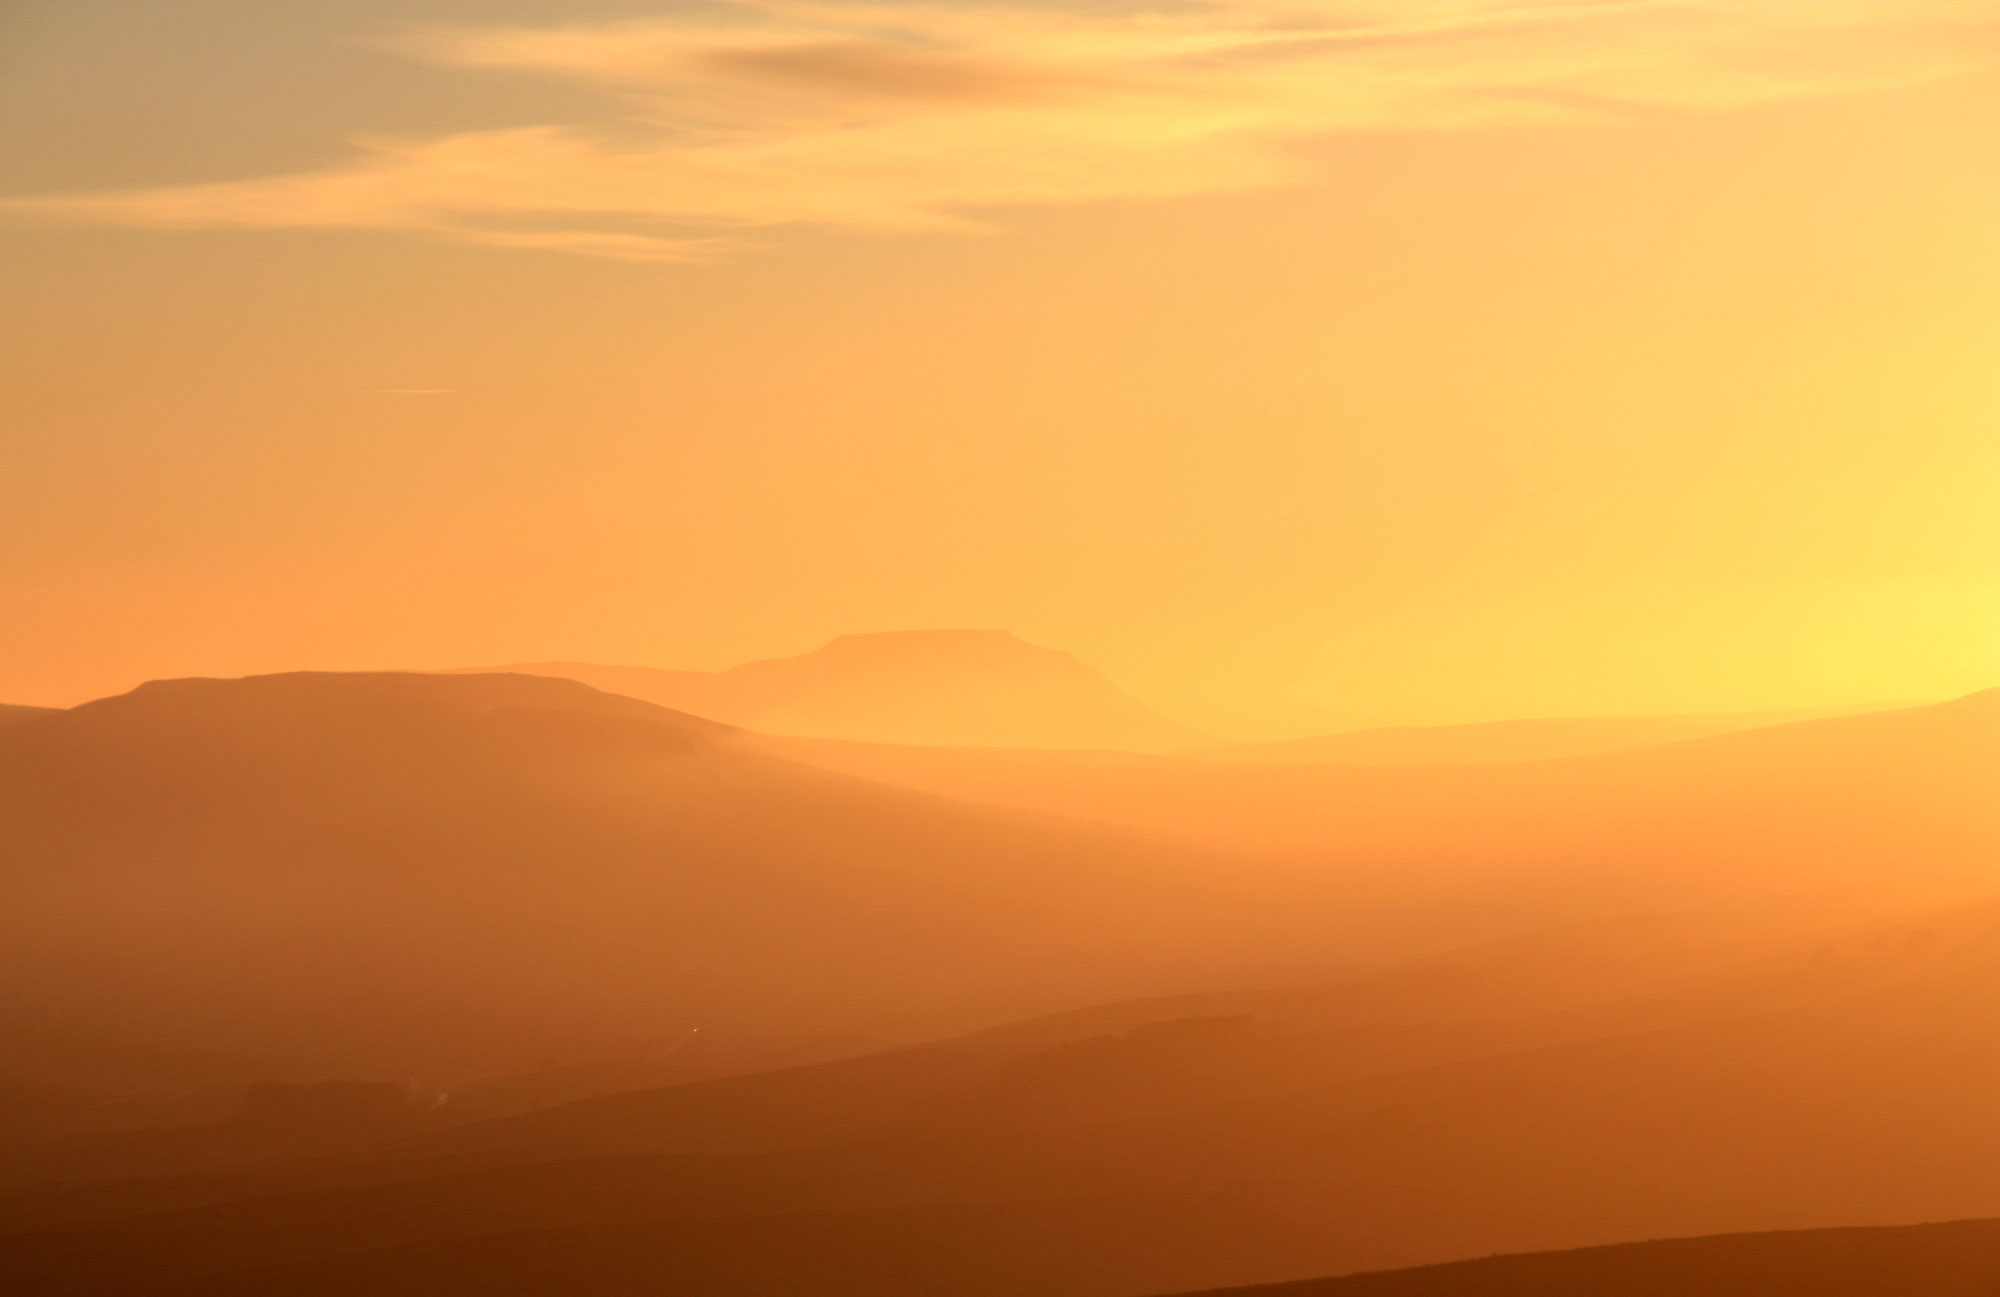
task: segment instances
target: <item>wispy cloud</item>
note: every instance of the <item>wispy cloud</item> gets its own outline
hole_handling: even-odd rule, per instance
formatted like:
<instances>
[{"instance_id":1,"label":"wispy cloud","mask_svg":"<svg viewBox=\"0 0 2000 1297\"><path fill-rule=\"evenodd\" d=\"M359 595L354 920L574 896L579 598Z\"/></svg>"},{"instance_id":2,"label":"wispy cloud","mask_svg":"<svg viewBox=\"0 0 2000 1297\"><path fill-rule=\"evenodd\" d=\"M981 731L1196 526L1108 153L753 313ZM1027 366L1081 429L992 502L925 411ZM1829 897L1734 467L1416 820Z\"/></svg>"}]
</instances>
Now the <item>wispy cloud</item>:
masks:
<instances>
[{"instance_id":1,"label":"wispy cloud","mask_svg":"<svg viewBox=\"0 0 2000 1297\"><path fill-rule=\"evenodd\" d=\"M1918 83L1972 70L1995 59L2000 0L1599 0L1530 4L1491 0L1387 0L1345 5L1277 0L1195 0L1146 8L736 1L670 17L612 24L415 31L392 43L402 55L442 65L563 78L600 87L619 104L616 129L532 127L407 140L363 139L349 164L322 172L149 190L12 199L9 209L46 218L168 227L333 228L419 231L475 244L659 261L701 257L734 232L789 224L870 231L983 228L996 208L1231 191L1297 180L1304 165L1289 143L1318 134L1387 129L1449 129L1728 107Z\"/></svg>"}]
</instances>

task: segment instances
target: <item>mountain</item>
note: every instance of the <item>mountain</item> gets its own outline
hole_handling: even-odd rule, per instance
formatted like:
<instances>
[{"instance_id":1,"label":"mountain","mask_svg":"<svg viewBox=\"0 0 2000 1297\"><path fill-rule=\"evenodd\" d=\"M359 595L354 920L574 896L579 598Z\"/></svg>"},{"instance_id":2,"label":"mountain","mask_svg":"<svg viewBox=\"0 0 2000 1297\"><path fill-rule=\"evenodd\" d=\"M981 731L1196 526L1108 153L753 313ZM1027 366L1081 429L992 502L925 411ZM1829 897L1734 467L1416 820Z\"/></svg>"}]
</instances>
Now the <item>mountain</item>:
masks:
<instances>
[{"instance_id":1,"label":"mountain","mask_svg":"<svg viewBox=\"0 0 2000 1297\"><path fill-rule=\"evenodd\" d=\"M823 1055L1104 997L1231 976L1231 963L1267 958L1277 907L1251 896L1225 861L863 783L746 750L725 727L568 681L525 676L303 675L168 681L0 731L0 1001L21 1028L288 1061L298 1079L422 1077L434 1085L639 1047L686 1057L691 1071L767 1040L806 1042Z\"/></svg>"},{"instance_id":2,"label":"mountain","mask_svg":"<svg viewBox=\"0 0 2000 1297\"><path fill-rule=\"evenodd\" d=\"M1167 750L1200 744L1203 738L1148 709L1068 653L1031 645L998 630L937 630L847 635L798 657L751 662L713 673L551 661L489 669L574 679L605 690L766 733L925 745L1133 750Z\"/></svg>"},{"instance_id":3,"label":"mountain","mask_svg":"<svg viewBox=\"0 0 2000 1297\"><path fill-rule=\"evenodd\" d=\"M0 704L0 728L34 719L40 716L52 714L56 709L29 706Z\"/></svg>"},{"instance_id":4,"label":"mountain","mask_svg":"<svg viewBox=\"0 0 2000 1297\"><path fill-rule=\"evenodd\" d=\"M1630 750L1713 735L1831 716L1893 709L1886 705L1789 711L1692 715L1527 719L1456 725L1389 727L1256 744L1208 748L1186 754L1205 760L1265 764L1423 765L1544 760Z\"/></svg>"},{"instance_id":5,"label":"mountain","mask_svg":"<svg viewBox=\"0 0 2000 1297\"><path fill-rule=\"evenodd\" d=\"M621 1096L408 1138L397 1153L201 1177L43 1191L0 1204L0 1286L13 1293L607 1293L667 1289L733 1296L798 1292L958 1297L1028 1291L1070 1297L1177 1291L1660 1238L1990 1217L2000 1213L2000 1032L2000 906L1989 903L1635 981L1615 976L1621 933L1523 943L1354 983L1225 997L1183 1017L1187 1004L1153 1002L1043 1020L934 1047ZM1671 1267L1652 1286L1547 1288L1548 1293L1729 1291L1682 1285Z\"/></svg>"},{"instance_id":6,"label":"mountain","mask_svg":"<svg viewBox=\"0 0 2000 1297\"><path fill-rule=\"evenodd\" d=\"M1689 1297L1890 1297L1987 1297L2000 1279L2000 1221L1985 1220L1893 1228L1801 1231L1648 1242L1562 1252L1498 1257L1419 1269L1223 1290L1188 1297L1612 1297L1616 1294L1685 1294Z\"/></svg>"}]
</instances>

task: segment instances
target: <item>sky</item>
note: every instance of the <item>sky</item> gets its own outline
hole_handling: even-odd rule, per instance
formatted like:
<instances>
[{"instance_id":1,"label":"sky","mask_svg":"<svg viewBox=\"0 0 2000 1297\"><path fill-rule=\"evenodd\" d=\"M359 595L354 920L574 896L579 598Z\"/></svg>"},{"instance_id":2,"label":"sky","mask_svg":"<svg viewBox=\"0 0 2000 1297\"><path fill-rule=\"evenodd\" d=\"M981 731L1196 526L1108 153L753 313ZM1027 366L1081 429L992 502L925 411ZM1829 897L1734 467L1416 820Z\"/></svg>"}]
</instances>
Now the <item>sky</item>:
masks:
<instances>
[{"instance_id":1,"label":"sky","mask_svg":"<svg viewBox=\"0 0 2000 1297\"><path fill-rule=\"evenodd\" d=\"M0 702L66 705L160 676L574 660L706 668L805 651L842 632L979 625L1071 650L1169 714L1224 737L1540 715L1742 710L1952 696L2000 683L2000 0L1462 0L933 3L7 0L0 4Z\"/></svg>"}]
</instances>

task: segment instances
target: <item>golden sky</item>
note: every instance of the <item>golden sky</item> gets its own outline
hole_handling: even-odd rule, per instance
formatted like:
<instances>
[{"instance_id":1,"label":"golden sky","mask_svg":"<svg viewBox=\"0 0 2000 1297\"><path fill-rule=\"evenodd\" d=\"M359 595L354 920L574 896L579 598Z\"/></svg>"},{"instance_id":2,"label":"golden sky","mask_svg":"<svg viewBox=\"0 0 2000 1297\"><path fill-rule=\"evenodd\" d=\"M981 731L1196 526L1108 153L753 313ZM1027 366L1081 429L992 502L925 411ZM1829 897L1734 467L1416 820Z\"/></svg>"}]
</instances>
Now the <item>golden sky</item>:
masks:
<instances>
[{"instance_id":1,"label":"golden sky","mask_svg":"<svg viewBox=\"0 0 2000 1297\"><path fill-rule=\"evenodd\" d=\"M1815 0L1309 3L751 4L15 0L0 25L0 702L70 702L160 675L566 658L703 667L800 651L847 630L994 625L1077 652L1170 713L1226 735L1537 714L1729 709L1942 696L2000 682L2000 0Z\"/></svg>"}]
</instances>

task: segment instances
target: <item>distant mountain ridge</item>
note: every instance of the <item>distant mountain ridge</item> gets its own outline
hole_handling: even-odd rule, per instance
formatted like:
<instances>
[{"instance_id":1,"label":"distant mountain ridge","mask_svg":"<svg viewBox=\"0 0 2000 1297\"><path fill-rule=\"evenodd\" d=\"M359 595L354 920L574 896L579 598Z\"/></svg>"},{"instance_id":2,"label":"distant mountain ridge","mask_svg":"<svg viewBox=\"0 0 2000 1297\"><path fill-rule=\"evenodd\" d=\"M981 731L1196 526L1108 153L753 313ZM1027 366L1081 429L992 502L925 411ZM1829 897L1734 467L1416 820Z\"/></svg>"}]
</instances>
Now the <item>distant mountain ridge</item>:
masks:
<instances>
[{"instance_id":1,"label":"distant mountain ridge","mask_svg":"<svg viewBox=\"0 0 2000 1297\"><path fill-rule=\"evenodd\" d=\"M1474 764L1556 759L1616 752L1789 723L1918 706L1909 702L1735 713L1529 718L1463 724L1380 727L1262 743L1230 745L1186 753L1199 759L1248 764L1335 764L1380 765Z\"/></svg>"},{"instance_id":2,"label":"distant mountain ridge","mask_svg":"<svg viewBox=\"0 0 2000 1297\"><path fill-rule=\"evenodd\" d=\"M571 662L545 662L462 669L454 673L512 672L565 678L722 722L774 734L933 746L998 747L1164 751L1200 745L1203 737L1148 708L1069 653L1030 644L1005 631L952 629L843 635L808 653L788 658L754 661L717 673Z\"/></svg>"}]
</instances>

